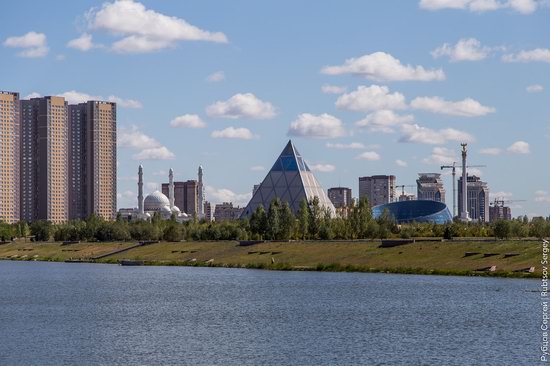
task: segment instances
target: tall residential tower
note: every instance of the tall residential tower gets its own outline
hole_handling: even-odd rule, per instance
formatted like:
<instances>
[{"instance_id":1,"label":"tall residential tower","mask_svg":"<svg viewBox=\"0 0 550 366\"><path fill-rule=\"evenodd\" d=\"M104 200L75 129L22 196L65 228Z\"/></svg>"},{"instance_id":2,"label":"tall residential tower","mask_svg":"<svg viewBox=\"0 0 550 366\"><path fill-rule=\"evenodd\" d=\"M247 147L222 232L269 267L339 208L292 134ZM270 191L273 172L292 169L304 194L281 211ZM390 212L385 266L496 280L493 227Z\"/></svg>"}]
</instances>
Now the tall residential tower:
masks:
<instances>
[{"instance_id":1,"label":"tall residential tower","mask_svg":"<svg viewBox=\"0 0 550 366\"><path fill-rule=\"evenodd\" d=\"M19 94L15 92L8 92L0 91L0 220L9 223L13 223L19 221L20 217L20 135L21 131L20 126L20 113Z\"/></svg>"},{"instance_id":2,"label":"tall residential tower","mask_svg":"<svg viewBox=\"0 0 550 366\"><path fill-rule=\"evenodd\" d=\"M111 102L95 101L88 102L69 106L69 117L70 135L69 144L70 178L69 182L70 218L85 218L93 214L112 221L116 216L116 186L117 178L116 159L117 155L116 144L116 104Z\"/></svg>"}]
</instances>

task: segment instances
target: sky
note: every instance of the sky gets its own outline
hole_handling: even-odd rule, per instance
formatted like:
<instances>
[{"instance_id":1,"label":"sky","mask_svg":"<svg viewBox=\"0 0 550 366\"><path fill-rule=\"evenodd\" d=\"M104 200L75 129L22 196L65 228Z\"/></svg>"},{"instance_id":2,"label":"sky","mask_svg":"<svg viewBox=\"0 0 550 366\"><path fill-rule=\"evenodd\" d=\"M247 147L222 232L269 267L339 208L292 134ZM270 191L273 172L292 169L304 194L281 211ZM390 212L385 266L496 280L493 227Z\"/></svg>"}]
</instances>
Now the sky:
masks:
<instances>
[{"instance_id":1,"label":"sky","mask_svg":"<svg viewBox=\"0 0 550 366\"><path fill-rule=\"evenodd\" d=\"M468 170L488 183L492 196L512 200L512 215L550 215L550 0L512 0L256 1L168 0L146 1L17 1L5 3L0 14L0 90L19 91L22 97L62 94L71 104L92 98L117 102L118 146L118 207L136 207L138 164L144 164L146 193L158 189L172 167L177 180L196 179L198 165L203 165L207 200L216 203L228 200L244 206L251 196L253 185L260 183L290 138L325 187L348 186L358 195L358 177L381 174L395 174L398 185L414 185L419 172L443 172L448 205L452 207L452 182L449 171L439 167L460 160L460 142L468 142L469 164L486 166Z\"/></svg>"}]
</instances>

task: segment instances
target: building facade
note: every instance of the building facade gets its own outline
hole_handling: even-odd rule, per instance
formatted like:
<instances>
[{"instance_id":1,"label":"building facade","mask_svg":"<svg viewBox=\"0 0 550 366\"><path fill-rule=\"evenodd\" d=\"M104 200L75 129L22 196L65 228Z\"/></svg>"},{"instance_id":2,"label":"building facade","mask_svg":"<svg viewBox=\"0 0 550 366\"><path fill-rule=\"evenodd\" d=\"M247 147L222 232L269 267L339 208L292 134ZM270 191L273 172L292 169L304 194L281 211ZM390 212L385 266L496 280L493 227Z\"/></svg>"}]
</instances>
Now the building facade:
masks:
<instances>
[{"instance_id":1,"label":"building facade","mask_svg":"<svg viewBox=\"0 0 550 366\"><path fill-rule=\"evenodd\" d=\"M94 214L108 220L113 220L116 216L116 159L117 155L116 148L116 104L111 102L93 101L69 106L69 215L71 219L84 218Z\"/></svg>"},{"instance_id":2,"label":"building facade","mask_svg":"<svg viewBox=\"0 0 550 366\"><path fill-rule=\"evenodd\" d=\"M395 200L395 187L396 177L393 175L377 175L373 176L359 177L359 199L366 197L371 207L392 202Z\"/></svg>"},{"instance_id":3,"label":"building facade","mask_svg":"<svg viewBox=\"0 0 550 366\"><path fill-rule=\"evenodd\" d=\"M47 220L57 223L68 221L69 215L69 166L68 162L69 146L68 105L63 97L49 96L21 101L21 173L21 181L24 182L21 189L21 219L28 221L41 220Z\"/></svg>"},{"instance_id":4,"label":"building facade","mask_svg":"<svg viewBox=\"0 0 550 366\"><path fill-rule=\"evenodd\" d=\"M174 182L174 189L175 205L188 215L194 217L199 217L199 205L199 186L198 181L194 180L189 180L184 182ZM162 183L162 193L168 196L169 192L169 183Z\"/></svg>"},{"instance_id":5,"label":"building facade","mask_svg":"<svg viewBox=\"0 0 550 366\"><path fill-rule=\"evenodd\" d=\"M0 220L9 223L13 223L19 221L20 217L20 161L21 157L20 152L20 137L21 133L20 118L20 109L19 94L15 92L8 92L0 91Z\"/></svg>"},{"instance_id":6,"label":"building facade","mask_svg":"<svg viewBox=\"0 0 550 366\"><path fill-rule=\"evenodd\" d=\"M8 222L46 220L59 223L76 218L84 218L93 213L112 221L116 216L116 103L95 101L69 106L63 97L50 96L20 100L18 93L0 91L0 220Z\"/></svg>"},{"instance_id":7,"label":"building facade","mask_svg":"<svg viewBox=\"0 0 550 366\"><path fill-rule=\"evenodd\" d=\"M441 177L441 174L435 173L419 173L419 177L416 182L417 182L417 200L428 200L440 202L445 203L445 191Z\"/></svg>"},{"instance_id":8,"label":"building facade","mask_svg":"<svg viewBox=\"0 0 550 366\"><path fill-rule=\"evenodd\" d=\"M212 222L214 219L214 211L215 209L213 204L208 201L205 201L204 204L204 220L207 222Z\"/></svg>"},{"instance_id":9,"label":"building facade","mask_svg":"<svg viewBox=\"0 0 550 366\"><path fill-rule=\"evenodd\" d=\"M221 204L216 204L213 216L215 221L217 222L238 220L242 214L244 210L244 208L238 206L234 207L232 202L225 202Z\"/></svg>"},{"instance_id":10,"label":"building facade","mask_svg":"<svg viewBox=\"0 0 550 366\"><path fill-rule=\"evenodd\" d=\"M489 216L490 222L493 222L501 220L508 220L508 221L512 219L511 208L507 206L495 205L489 207Z\"/></svg>"},{"instance_id":11,"label":"building facade","mask_svg":"<svg viewBox=\"0 0 550 366\"><path fill-rule=\"evenodd\" d=\"M478 176L467 176L467 211L471 220L474 221L485 222L489 222L490 219L489 214L489 189L487 183L482 181ZM462 176L458 180L458 211L462 212L463 203L462 202Z\"/></svg>"},{"instance_id":12,"label":"building facade","mask_svg":"<svg viewBox=\"0 0 550 366\"><path fill-rule=\"evenodd\" d=\"M351 207L353 202L352 197L352 192L351 188L343 187L333 187L328 189L328 197L336 209L343 208Z\"/></svg>"}]
</instances>

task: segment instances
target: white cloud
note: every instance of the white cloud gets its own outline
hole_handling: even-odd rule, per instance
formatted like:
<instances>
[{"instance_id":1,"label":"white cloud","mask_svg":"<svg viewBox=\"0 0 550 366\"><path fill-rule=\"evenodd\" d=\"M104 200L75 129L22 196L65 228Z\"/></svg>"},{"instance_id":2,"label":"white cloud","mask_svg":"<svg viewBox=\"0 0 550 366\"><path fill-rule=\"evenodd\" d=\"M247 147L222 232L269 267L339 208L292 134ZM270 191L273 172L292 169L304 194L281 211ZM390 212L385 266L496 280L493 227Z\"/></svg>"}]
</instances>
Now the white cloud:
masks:
<instances>
[{"instance_id":1,"label":"white cloud","mask_svg":"<svg viewBox=\"0 0 550 366\"><path fill-rule=\"evenodd\" d=\"M241 139L248 140L252 139L256 137L248 128L242 128L228 127L222 130L216 130L211 133L211 137L216 138Z\"/></svg>"},{"instance_id":2,"label":"white cloud","mask_svg":"<svg viewBox=\"0 0 550 366\"><path fill-rule=\"evenodd\" d=\"M543 62L550 63L550 49L542 48L536 48L538 49L529 50L527 51L523 50L518 53L514 54L507 54L502 56L502 60L505 62L520 62L524 63L531 62Z\"/></svg>"},{"instance_id":3,"label":"white cloud","mask_svg":"<svg viewBox=\"0 0 550 366\"><path fill-rule=\"evenodd\" d=\"M380 156L377 152L371 151L366 151L355 157L359 160L364 160L373 161L380 160Z\"/></svg>"},{"instance_id":4,"label":"white cloud","mask_svg":"<svg viewBox=\"0 0 550 366\"><path fill-rule=\"evenodd\" d=\"M482 47L480 42L474 38L467 39L460 39L455 46L446 43L433 51L431 53L434 58L440 58L438 57L448 56L451 62L468 61L475 61L484 59L491 53L491 48L487 47Z\"/></svg>"},{"instance_id":5,"label":"white cloud","mask_svg":"<svg viewBox=\"0 0 550 366\"><path fill-rule=\"evenodd\" d=\"M57 95L65 98L65 99L69 104L73 104L84 103L91 100L105 100L116 103L119 107L138 109L142 108L142 105L139 101L131 99L125 99L112 95L107 98L100 96L89 95L89 94L72 90Z\"/></svg>"},{"instance_id":6,"label":"white cloud","mask_svg":"<svg viewBox=\"0 0 550 366\"><path fill-rule=\"evenodd\" d=\"M288 135L293 136L298 136L310 138L334 138L347 135L346 134L341 120L329 114L323 113L325 114L315 115L307 113L298 115L297 119L290 124Z\"/></svg>"},{"instance_id":7,"label":"white cloud","mask_svg":"<svg viewBox=\"0 0 550 366\"><path fill-rule=\"evenodd\" d=\"M172 16L168 16L146 8L143 4L130 0L119 0L112 3L104 3L99 10L92 8L86 15L90 28L94 30L103 30L115 35L125 37L111 45L114 51L122 53L146 53L169 47L174 47L178 41L207 41L227 43L227 37L222 32L209 32L192 25L182 19Z\"/></svg>"},{"instance_id":8,"label":"white cloud","mask_svg":"<svg viewBox=\"0 0 550 366\"><path fill-rule=\"evenodd\" d=\"M158 182L154 182L150 181L149 182L145 182L145 186L147 190L152 191L159 190L160 186L159 188L160 184Z\"/></svg>"},{"instance_id":9,"label":"white cloud","mask_svg":"<svg viewBox=\"0 0 550 366\"><path fill-rule=\"evenodd\" d=\"M484 116L486 114L495 112L496 108L481 105L479 102L471 98L467 98L461 101L451 102L453 101L447 101L440 97L435 96L433 97L418 97L412 100L410 104L412 108L425 110L433 113L451 115L455 116L470 117Z\"/></svg>"},{"instance_id":10,"label":"white cloud","mask_svg":"<svg viewBox=\"0 0 550 366\"><path fill-rule=\"evenodd\" d=\"M440 165L451 164L456 160L455 151L447 148L441 147L434 147L430 156L422 160L425 164Z\"/></svg>"},{"instance_id":11,"label":"white cloud","mask_svg":"<svg viewBox=\"0 0 550 366\"><path fill-rule=\"evenodd\" d=\"M339 109L343 109L353 111L366 112L384 109L392 110L395 109L402 109L406 108L405 98L403 94L397 92L390 94L387 86L372 85L368 87L364 86L359 86L356 90L346 94L341 95L337 100L335 105Z\"/></svg>"},{"instance_id":12,"label":"white cloud","mask_svg":"<svg viewBox=\"0 0 550 366\"><path fill-rule=\"evenodd\" d=\"M10 37L5 40L3 44L7 47L18 48L23 48L24 50L16 54L21 57L32 58L38 58L46 56L49 51L47 44L46 35L43 33L39 33L32 31L22 36L18 36Z\"/></svg>"},{"instance_id":13,"label":"white cloud","mask_svg":"<svg viewBox=\"0 0 550 366\"><path fill-rule=\"evenodd\" d=\"M401 131L403 135L398 142L428 144L439 145L444 144L447 140L463 142L470 142L474 140L472 136L465 132L450 128L435 130L417 125L418 124L405 124L401 126Z\"/></svg>"},{"instance_id":14,"label":"white cloud","mask_svg":"<svg viewBox=\"0 0 550 366\"><path fill-rule=\"evenodd\" d=\"M347 91L347 87L338 86L332 85L323 85L321 89L323 93L328 94L341 94L346 92Z\"/></svg>"},{"instance_id":15,"label":"white cloud","mask_svg":"<svg viewBox=\"0 0 550 366\"><path fill-rule=\"evenodd\" d=\"M41 94L37 92L31 92L31 93L24 97L23 99L26 99L37 98L41 97Z\"/></svg>"},{"instance_id":16,"label":"white cloud","mask_svg":"<svg viewBox=\"0 0 550 366\"><path fill-rule=\"evenodd\" d=\"M524 141L519 141L515 142L507 148L507 151L517 154L529 154L530 152L530 148L528 143Z\"/></svg>"},{"instance_id":17,"label":"white cloud","mask_svg":"<svg viewBox=\"0 0 550 366\"><path fill-rule=\"evenodd\" d=\"M396 165L400 167L407 167L408 165L408 163L407 162L403 160L398 159L396 160L395 161Z\"/></svg>"},{"instance_id":18,"label":"white cloud","mask_svg":"<svg viewBox=\"0 0 550 366\"><path fill-rule=\"evenodd\" d=\"M198 115L194 114L184 114L173 119L170 123L171 127L180 128L204 128L206 125Z\"/></svg>"},{"instance_id":19,"label":"white cloud","mask_svg":"<svg viewBox=\"0 0 550 366\"><path fill-rule=\"evenodd\" d=\"M358 126L363 127L369 127L369 131L376 132L390 133L395 132L393 128L399 125L406 123L412 122L414 119L413 115L399 115L394 112L390 110L379 110L368 115L363 119L354 123Z\"/></svg>"},{"instance_id":20,"label":"white cloud","mask_svg":"<svg viewBox=\"0 0 550 366\"><path fill-rule=\"evenodd\" d=\"M500 155L502 151L502 149L492 147L494 148L484 148L479 150L479 154L498 156L496 155Z\"/></svg>"},{"instance_id":21,"label":"white cloud","mask_svg":"<svg viewBox=\"0 0 550 366\"><path fill-rule=\"evenodd\" d=\"M535 192L535 201L538 202L545 202L550 203L550 193L547 191L543 190L539 190Z\"/></svg>"},{"instance_id":22,"label":"white cloud","mask_svg":"<svg viewBox=\"0 0 550 366\"><path fill-rule=\"evenodd\" d=\"M66 58L66 56L62 54L59 54L55 56L55 59L58 61L64 61Z\"/></svg>"},{"instance_id":23,"label":"white cloud","mask_svg":"<svg viewBox=\"0 0 550 366\"><path fill-rule=\"evenodd\" d=\"M206 112L208 116L217 118L236 119L244 118L251 119L266 119L273 118L276 114L275 108L270 102L266 102L261 100L251 93L239 93L234 95L226 101L218 101L206 108Z\"/></svg>"},{"instance_id":24,"label":"white cloud","mask_svg":"<svg viewBox=\"0 0 550 366\"><path fill-rule=\"evenodd\" d=\"M117 192L117 197L118 199L127 198L134 198L132 197L137 196L133 191L129 190L125 190L124 192L118 193Z\"/></svg>"},{"instance_id":25,"label":"white cloud","mask_svg":"<svg viewBox=\"0 0 550 366\"><path fill-rule=\"evenodd\" d=\"M265 167L260 165L255 165L257 166L251 166L250 169L251 171L255 171L259 172L261 171L265 171Z\"/></svg>"},{"instance_id":26,"label":"white cloud","mask_svg":"<svg viewBox=\"0 0 550 366\"><path fill-rule=\"evenodd\" d=\"M534 12L537 8L537 2L534 0L510 0L506 1L492 0L421 0L419 4L420 8L427 10L434 11L445 9L460 9L478 13L508 8L523 14L529 14Z\"/></svg>"},{"instance_id":27,"label":"white cloud","mask_svg":"<svg viewBox=\"0 0 550 366\"><path fill-rule=\"evenodd\" d=\"M225 80L225 75L223 71L218 71L209 75L206 79L209 82L219 82Z\"/></svg>"},{"instance_id":28,"label":"white cloud","mask_svg":"<svg viewBox=\"0 0 550 366\"><path fill-rule=\"evenodd\" d=\"M112 95L111 95L106 99L110 102L113 102L117 104L117 106L123 107L124 108L141 109L143 105L139 101L131 99L125 99Z\"/></svg>"},{"instance_id":29,"label":"white cloud","mask_svg":"<svg viewBox=\"0 0 550 366\"><path fill-rule=\"evenodd\" d=\"M374 81L402 81L417 80L421 81L444 80L445 76L444 72L440 69L426 69L421 66L404 65L390 54L383 52L377 52L356 58L347 59L342 66L327 66L320 71L325 74L334 75L345 74L349 73L357 76L361 76Z\"/></svg>"},{"instance_id":30,"label":"white cloud","mask_svg":"<svg viewBox=\"0 0 550 366\"><path fill-rule=\"evenodd\" d=\"M156 171L151 174L154 176L160 176L164 177L168 176L168 172L164 170L158 170L160 171Z\"/></svg>"},{"instance_id":31,"label":"white cloud","mask_svg":"<svg viewBox=\"0 0 550 366\"><path fill-rule=\"evenodd\" d=\"M164 146L159 147L143 149L142 151L138 153L133 155L133 160L173 160L176 156Z\"/></svg>"},{"instance_id":32,"label":"white cloud","mask_svg":"<svg viewBox=\"0 0 550 366\"><path fill-rule=\"evenodd\" d=\"M117 143L119 147L139 149L144 148L156 148L161 147L161 144L155 139L147 135L142 132L135 126L131 126L130 128L120 127L117 134Z\"/></svg>"},{"instance_id":33,"label":"white cloud","mask_svg":"<svg viewBox=\"0 0 550 366\"><path fill-rule=\"evenodd\" d=\"M364 144L357 142L352 142L347 144L339 143L326 143L326 147L328 148L339 149L362 149L366 148Z\"/></svg>"},{"instance_id":34,"label":"white cloud","mask_svg":"<svg viewBox=\"0 0 550 366\"><path fill-rule=\"evenodd\" d=\"M508 200L512 198L513 194L510 192L498 191L500 192L490 192L490 200L499 199Z\"/></svg>"},{"instance_id":35,"label":"white cloud","mask_svg":"<svg viewBox=\"0 0 550 366\"><path fill-rule=\"evenodd\" d=\"M537 1L533 0L509 0L505 5L519 12L520 13L524 14L528 14L532 13L536 10L538 5Z\"/></svg>"},{"instance_id":36,"label":"white cloud","mask_svg":"<svg viewBox=\"0 0 550 366\"><path fill-rule=\"evenodd\" d=\"M526 87L526 91L530 93L538 93L543 91L544 89L544 87L542 85L538 84L534 84Z\"/></svg>"},{"instance_id":37,"label":"white cloud","mask_svg":"<svg viewBox=\"0 0 550 366\"><path fill-rule=\"evenodd\" d=\"M91 34L83 33L80 37L72 40L67 43L67 47L77 49L84 52L88 51L94 47L96 47L95 46L92 41L92 36Z\"/></svg>"},{"instance_id":38,"label":"white cloud","mask_svg":"<svg viewBox=\"0 0 550 366\"><path fill-rule=\"evenodd\" d=\"M335 171L336 167L334 165L330 164L308 164L308 165L312 171L320 172L324 173L331 172Z\"/></svg>"},{"instance_id":39,"label":"white cloud","mask_svg":"<svg viewBox=\"0 0 550 366\"><path fill-rule=\"evenodd\" d=\"M212 186L205 186L205 192L209 202L216 203L228 202L232 202L234 205L238 205L242 206L246 205L252 196L251 192L240 194L236 193L229 189L225 188L216 188Z\"/></svg>"}]
</instances>

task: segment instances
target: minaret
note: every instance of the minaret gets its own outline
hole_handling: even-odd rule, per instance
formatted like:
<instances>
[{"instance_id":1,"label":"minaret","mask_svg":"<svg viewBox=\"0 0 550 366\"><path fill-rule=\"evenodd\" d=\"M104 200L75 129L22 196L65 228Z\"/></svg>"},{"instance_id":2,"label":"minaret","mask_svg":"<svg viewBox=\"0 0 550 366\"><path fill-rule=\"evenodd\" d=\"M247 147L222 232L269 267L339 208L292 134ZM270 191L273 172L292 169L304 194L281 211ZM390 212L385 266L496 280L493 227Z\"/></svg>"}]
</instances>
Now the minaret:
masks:
<instances>
[{"instance_id":1,"label":"minaret","mask_svg":"<svg viewBox=\"0 0 550 366\"><path fill-rule=\"evenodd\" d=\"M144 215L144 208L143 187L143 169L142 165L139 165L138 174L138 211L140 215Z\"/></svg>"},{"instance_id":2,"label":"minaret","mask_svg":"<svg viewBox=\"0 0 550 366\"><path fill-rule=\"evenodd\" d=\"M462 149L462 211L460 214L460 220L464 222L470 221L470 216L469 218L467 203L468 203L467 188L467 172L466 168L467 152L466 143L461 143Z\"/></svg>"},{"instance_id":3,"label":"minaret","mask_svg":"<svg viewBox=\"0 0 550 366\"><path fill-rule=\"evenodd\" d=\"M199 219L205 218L204 217L204 196L203 175L203 167L200 165L198 169L198 215Z\"/></svg>"},{"instance_id":4,"label":"minaret","mask_svg":"<svg viewBox=\"0 0 550 366\"><path fill-rule=\"evenodd\" d=\"M173 174L173 170L171 167L169 170L169 198L170 208L172 209L174 206L174 187Z\"/></svg>"}]
</instances>

